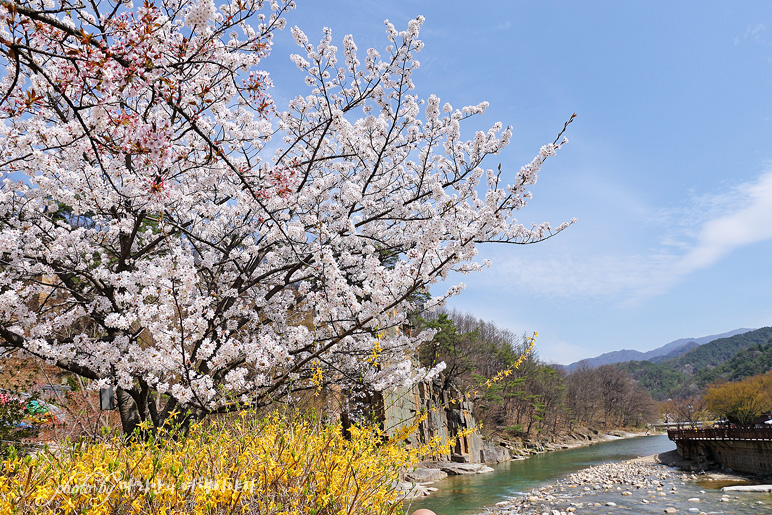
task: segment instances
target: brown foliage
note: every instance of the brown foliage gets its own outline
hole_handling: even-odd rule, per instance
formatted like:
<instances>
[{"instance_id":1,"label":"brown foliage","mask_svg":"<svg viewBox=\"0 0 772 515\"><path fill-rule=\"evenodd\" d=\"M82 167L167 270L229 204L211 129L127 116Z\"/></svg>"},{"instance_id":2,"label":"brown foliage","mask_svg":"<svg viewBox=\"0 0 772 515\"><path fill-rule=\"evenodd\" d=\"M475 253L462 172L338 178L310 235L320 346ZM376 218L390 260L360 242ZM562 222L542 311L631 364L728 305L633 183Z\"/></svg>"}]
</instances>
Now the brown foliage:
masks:
<instances>
[{"instance_id":1,"label":"brown foliage","mask_svg":"<svg viewBox=\"0 0 772 515\"><path fill-rule=\"evenodd\" d=\"M731 422L742 425L748 425L754 423L762 414L772 411L772 371L762 375L757 375L741 381L718 384L710 387L705 396L705 401L709 410L719 417L725 418Z\"/></svg>"}]
</instances>

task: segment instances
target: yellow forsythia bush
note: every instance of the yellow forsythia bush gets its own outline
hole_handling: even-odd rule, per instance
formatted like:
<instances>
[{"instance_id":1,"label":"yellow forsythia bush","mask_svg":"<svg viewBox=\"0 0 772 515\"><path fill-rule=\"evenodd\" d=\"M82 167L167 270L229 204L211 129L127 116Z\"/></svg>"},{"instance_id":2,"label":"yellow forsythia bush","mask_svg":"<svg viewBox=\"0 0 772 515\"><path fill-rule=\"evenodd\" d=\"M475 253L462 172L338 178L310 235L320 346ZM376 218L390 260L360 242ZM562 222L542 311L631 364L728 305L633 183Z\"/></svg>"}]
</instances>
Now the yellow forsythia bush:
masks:
<instances>
[{"instance_id":1,"label":"yellow forsythia bush","mask_svg":"<svg viewBox=\"0 0 772 515\"><path fill-rule=\"evenodd\" d=\"M57 452L47 451L32 457L15 457L3 462L0 472L0 513L5 514L236 514L287 515L380 514L403 513L394 486L400 470L416 462L416 452L396 443L386 442L381 431L373 427L352 427L350 440L344 438L340 427L305 418L274 415L261 419L243 415L233 419L194 425L186 435L165 435L143 442L127 442L118 438L98 443L81 443Z\"/></svg>"}]
</instances>

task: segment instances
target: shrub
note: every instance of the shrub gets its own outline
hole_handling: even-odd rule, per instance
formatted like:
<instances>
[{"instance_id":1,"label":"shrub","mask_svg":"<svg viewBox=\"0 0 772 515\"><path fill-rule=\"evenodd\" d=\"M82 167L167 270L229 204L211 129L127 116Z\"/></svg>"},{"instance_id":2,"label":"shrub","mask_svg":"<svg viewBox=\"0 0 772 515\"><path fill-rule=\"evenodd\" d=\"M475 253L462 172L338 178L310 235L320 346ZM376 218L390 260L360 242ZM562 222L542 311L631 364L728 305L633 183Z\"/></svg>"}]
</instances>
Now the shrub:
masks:
<instances>
[{"instance_id":1,"label":"shrub","mask_svg":"<svg viewBox=\"0 0 772 515\"><path fill-rule=\"evenodd\" d=\"M751 377L741 381L724 383L711 386L704 397L708 409L718 417L725 418L731 422L742 425L751 425L758 418L772 410L772 372Z\"/></svg>"},{"instance_id":2,"label":"shrub","mask_svg":"<svg viewBox=\"0 0 772 515\"><path fill-rule=\"evenodd\" d=\"M0 513L63 513L96 514L130 513L187 514L253 513L282 515L375 514L401 513L401 503L395 487L400 471L417 462L417 452L400 444L400 437L386 441L381 430L373 426L353 426L350 431L350 439L344 438L340 427L306 417L284 417L275 414L260 420L244 413L237 417L193 425L186 435L165 433L140 442L113 437L101 442L76 443L59 452L48 451L33 457L15 457L5 462L0 473Z\"/></svg>"}]
</instances>

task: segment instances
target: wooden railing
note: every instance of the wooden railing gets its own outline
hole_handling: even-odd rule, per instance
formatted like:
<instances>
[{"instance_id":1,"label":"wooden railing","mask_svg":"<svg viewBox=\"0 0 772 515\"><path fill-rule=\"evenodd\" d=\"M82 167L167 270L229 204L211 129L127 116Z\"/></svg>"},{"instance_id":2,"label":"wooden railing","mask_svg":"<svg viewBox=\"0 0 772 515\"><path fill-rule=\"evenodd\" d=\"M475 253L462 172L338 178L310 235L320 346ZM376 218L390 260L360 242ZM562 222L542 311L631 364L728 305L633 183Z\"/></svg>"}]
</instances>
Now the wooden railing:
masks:
<instances>
[{"instance_id":1,"label":"wooden railing","mask_svg":"<svg viewBox=\"0 0 772 515\"><path fill-rule=\"evenodd\" d=\"M669 439L674 441L687 439L702 440L753 440L772 441L772 427L753 427L749 428L733 427L726 428L714 427L712 428L674 429L668 430L668 435Z\"/></svg>"}]
</instances>

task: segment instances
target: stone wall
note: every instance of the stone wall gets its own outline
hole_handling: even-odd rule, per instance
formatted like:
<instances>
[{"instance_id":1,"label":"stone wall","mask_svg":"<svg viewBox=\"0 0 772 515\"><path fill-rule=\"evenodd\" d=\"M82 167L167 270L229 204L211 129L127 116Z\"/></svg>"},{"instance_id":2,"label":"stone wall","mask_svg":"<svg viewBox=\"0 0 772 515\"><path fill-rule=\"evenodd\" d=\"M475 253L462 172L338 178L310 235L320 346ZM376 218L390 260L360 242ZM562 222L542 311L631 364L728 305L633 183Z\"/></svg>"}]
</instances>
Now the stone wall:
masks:
<instances>
[{"instance_id":1,"label":"stone wall","mask_svg":"<svg viewBox=\"0 0 772 515\"><path fill-rule=\"evenodd\" d=\"M772 474L772 442L768 441L712 441L682 440L676 442L678 451L683 458L693 460L702 468L708 469L716 465L726 468L730 468L734 471L751 474L761 474L768 475Z\"/></svg>"},{"instance_id":2,"label":"stone wall","mask_svg":"<svg viewBox=\"0 0 772 515\"><path fill-rule=\"evenodd\" d=\"M772 475L772 430L768 428L708 428L704 429L684 429L668 431L668 437L676 443L678 453L682 458L693 461L700 468L708 469L717 465L739 472L754 474Z\"/></svg>"}]
</instances>

